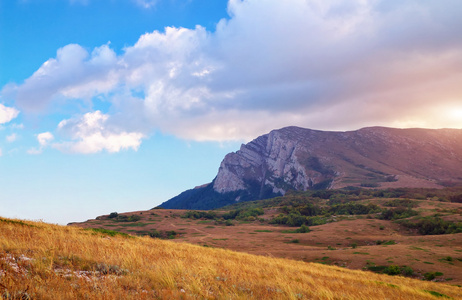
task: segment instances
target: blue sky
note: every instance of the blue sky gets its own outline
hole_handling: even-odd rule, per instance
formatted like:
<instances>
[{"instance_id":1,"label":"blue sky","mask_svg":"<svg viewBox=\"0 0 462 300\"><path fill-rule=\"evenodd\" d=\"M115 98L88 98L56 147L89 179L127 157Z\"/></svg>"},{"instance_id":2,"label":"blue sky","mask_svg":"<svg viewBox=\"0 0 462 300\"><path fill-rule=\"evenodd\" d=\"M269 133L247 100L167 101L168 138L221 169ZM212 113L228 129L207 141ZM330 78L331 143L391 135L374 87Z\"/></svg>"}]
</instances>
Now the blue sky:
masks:
<instances>
[{"instance_id":1,"label":"blue sky","mask_svg":"<svg viewBox=\"0 0 462 300\"><path fill-rule=\"evenodd\" d=\"M62 223L83 220L107 213L149 209L185 190L212 181L225 154L239 149L240 144L277 128L292 125L324 130L352 130L367 126L462 128L462 2L455 0L429 1L407 0L396 1L386 0L300 0L284 1L232 0L228 1L180 0L0 0L0 204L0 215Z\"/></svg>"}]
</instances>

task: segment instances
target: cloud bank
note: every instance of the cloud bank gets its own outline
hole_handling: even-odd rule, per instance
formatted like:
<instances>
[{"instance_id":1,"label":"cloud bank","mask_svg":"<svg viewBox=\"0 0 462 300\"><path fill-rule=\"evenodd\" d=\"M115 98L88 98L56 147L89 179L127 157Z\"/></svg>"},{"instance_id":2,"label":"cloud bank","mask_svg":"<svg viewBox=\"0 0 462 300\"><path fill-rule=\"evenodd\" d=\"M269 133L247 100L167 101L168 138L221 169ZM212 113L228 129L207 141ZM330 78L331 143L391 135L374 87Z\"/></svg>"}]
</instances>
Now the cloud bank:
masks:
<instances>
[{"instance_id":1,"label":"cloud bank","mask_svg":"<svg viewBox=\"0 0 462 300\"><path fill-rule=\"evenodd\" d=\"M345 130L374 125L409 127L462 127L462 119L453 116L452 111L462 109L462 16L462 2L456 0L424 1L356 0L347 2L338 0L294 0L289 3L284 1L230 0L228 4L229 19L222 19L212 32L199 25L192 29L167 27L164 32L156 31L142 35L134 45L128 47L118 56L108 43L89 51L80 45L72 44L59 49L55 58L50 58L30 77L21 84L3 87L2 96L15 99L17 106L26 113L46 113L54 106L88 102L89 111L61 122L56 129L69 139L58 143L56 147L64 151L91 153L102 151L115 152L125 149L137 149L144 138L156 130L193 140L247 140L272 129L291 125L330 130ZM96 100L111 104L107 112L91 109ZM0 123L5 109L0 105ZM148 5L155 1L139 1Z\"/></svg>"}]
</instances>

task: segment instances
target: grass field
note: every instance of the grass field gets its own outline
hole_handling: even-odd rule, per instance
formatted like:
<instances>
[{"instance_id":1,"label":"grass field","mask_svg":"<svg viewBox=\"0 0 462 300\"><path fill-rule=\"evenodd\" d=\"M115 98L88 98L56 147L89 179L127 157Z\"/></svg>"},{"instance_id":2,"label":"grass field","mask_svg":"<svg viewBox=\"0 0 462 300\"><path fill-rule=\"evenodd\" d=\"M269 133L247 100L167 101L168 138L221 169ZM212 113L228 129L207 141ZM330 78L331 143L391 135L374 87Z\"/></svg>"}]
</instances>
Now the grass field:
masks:
<instances>
[{"instance_id":1,"label":"grass field","mask_svg":"<svg viewBox=\"0 0 462 300\"><path fill-rule=\"evenodd\" d=\"M418 215L396 221L380 219L380 215L336 215L333 222L309 227L311 231L302 234L296 231L300 228L274 224L269 221L280 214L281 209L273 205L264 208L264 214L256 218L233 220L230 227L223 222L207 219L193 219L183 217L192 211L159 209L121 214L127 217L136 215L137 222L121 222L107 216L101 216L96 219L74 225L86 228L103 228L132 234L145 235L151 234L153 230L161 232L175 231L178 235L172 236L164 234L164 238L171 237L173 241L180 243L189 243L203 246L228 249L253 254L338 266L353 269L383 272L386 267L399 266L407 276L417 279L427 279L432 274L436 274L432 280L462 286L462 233L433 235L423 235L400 225L398 221L411 219L419 220L424 217L437 215L446 220L462 221L462 203L443 202L432 199L411 199L410 203ZM371 204L379 205L383 208L389 208L385 204L396 199L382 198L357 199L353 203L366 205Z\"/></svg>"},{"instance_id":2,"label":"grass field","mask_svg":"<svg viewBox=\"0 0 462 300\"><path fill-rule=\"evenodd\" d=\"M75 227L8 219L0 219L0 296L4 299L168 299L174 298L191 299L394 299L462 299L462 289L456 286L395 276L390 276L313 263L307 263L293 260L260 256L220 249L144 237L134 237L105 230L87 230ZM270 234L269 231L257 234Z\"/></svg>"}]
</instances>

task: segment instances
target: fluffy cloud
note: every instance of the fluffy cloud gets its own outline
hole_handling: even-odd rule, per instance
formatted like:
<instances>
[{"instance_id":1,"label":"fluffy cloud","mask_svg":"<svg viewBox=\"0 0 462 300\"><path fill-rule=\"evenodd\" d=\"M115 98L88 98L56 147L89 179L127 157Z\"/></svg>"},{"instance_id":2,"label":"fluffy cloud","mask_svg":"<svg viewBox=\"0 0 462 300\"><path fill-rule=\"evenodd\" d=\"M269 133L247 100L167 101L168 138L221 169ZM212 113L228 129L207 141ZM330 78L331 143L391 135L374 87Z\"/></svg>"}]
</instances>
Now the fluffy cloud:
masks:
<instances>
[{"instance_id":1,"label":"fluffy cloud","mask_svg":"<svg viewBox=\"0 0 462 300\"><path fill-rule=\"evenodd\" d=\"M37 139L41 147L44 147L48 145L54 138L53 134L49 132L45 132L37 135Z\"/></svg>"},{"instance_id":2,"label":"fluffy cloud","mask_svg":"<svg viewBox=\"0 0 462 300\"><path fill-rule=\"evenodd\" d=\"M0 104L0 124L2 124L10 122L10 121L18 116L19 112L17 109L9 107L7 107L2 104Z\"/></svg>"},{"instance_id":3,"label":"fluffy cloud","mask_svg":"<svg viewBox=\"0 0 462 300\"><path fill-rule=\"evenodd\" d=\"M37 140L39 144L39 147L37 148L32 148L27 151L28 154L37 155L42 153L45 147L46 148L50 143L50 142L54 140L54 135L50 132L42 132L44 133L37 134Z\"/></svg>"},{"instance_id":4,"label":"fluffy cloud","mask_svg":"<svg viewBox=\"0 0 462 300\"><path fill-rule=\"evenodd\" d=\"M66 101L91 101L96 95L111 103L111 116L97 112L88 113L81 118L63 121L58 128L70 132L72 142L60 144L59 148L75 152L92 153L104 150L114 152L128 148L136 149L148 130L159 130L189 139L204 140L248 139L277 127L292 125L323 129L351 129L373 125L443 127L462 127L461 119L448 118L452 111L462 108L462 38L460 34L462 2L455 0L430 1L408 0L399 1L363 0L346 1L334 0L295 0L288 3L283 1L229 0L228 7L230 18L221 20L213 32L199 26L193 29L167 27L164 32L156 31L142 35L137 42L118 56L107 44L97 48L90 53L78 45L68 45L58 50L56 58L50 59L22 84L9 87L3 91L15 97L17 105L25 111L44 110L51 103ZM148 5L153 1L139 1Z\"/></svg>"},{"instance_id":5,"label":"fluffy cloud","mask_svg":"<svg viewBox=\"0 0 462 300\"><path fill-rule=\"evenodd\" d=\"M90 55L83 47L74 44L70 44L58 50L56 58L52 58L48 60L29 78L20 86L9 85L4 88L4 93L9 96L14 96L18 106L27 112L44 110L52 100L63 99L89 99L96 95L107 92L114 88L114 80L111 76L111 69L116 62L116 54L106 45L94 49Z\"/></svg>"},{"instance_id":6,"label":"fluffy cloud","mask_svg":"<svg viewBox=\"0 0 462 300\"><path fill-rule=\"evenodd\" d=\"M70 136L73 141L69 142L55 143L54 147L67 152L88 154L100 152L104 150L111 153L130 148L134 150L138 149L145 134L138 132L128 132L121 130L114 126L109 121L109 116L101 113L100 110L92 113L88 113L79 118L72 119L61 121L58 127L61 132Z\"/></svg>"}]
</instances>

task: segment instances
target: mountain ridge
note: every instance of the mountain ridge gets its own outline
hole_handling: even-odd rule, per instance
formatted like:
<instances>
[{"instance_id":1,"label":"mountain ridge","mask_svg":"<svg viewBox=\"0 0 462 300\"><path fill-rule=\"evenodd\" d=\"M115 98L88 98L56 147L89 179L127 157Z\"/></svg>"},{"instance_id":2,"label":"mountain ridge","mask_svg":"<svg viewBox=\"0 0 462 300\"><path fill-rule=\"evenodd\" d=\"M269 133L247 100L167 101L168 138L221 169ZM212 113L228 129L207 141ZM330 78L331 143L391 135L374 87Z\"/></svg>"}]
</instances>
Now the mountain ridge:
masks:
<instances>
[{"instance_id":1,"label":"mountain ridge","mask_svg":"<svg viewBox=\"0 0 462 300\"><path fill-rule=\"evenodd\" d=\"M210 184L186 191L159 206L166 208L212 209L236 202L263 199L283 195L289 190L332 189L351 187L378 188L413 187L429 187L434 188L462 184L462 129L432 129L416 128L404 129L374 126L352 131L323 131L291 126L274 130L242 145L238 151L227 154L221 163L216 177Z\"/></svg>"}]
</instances>

